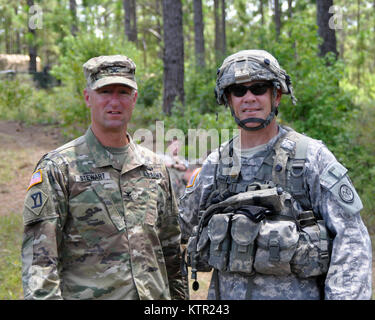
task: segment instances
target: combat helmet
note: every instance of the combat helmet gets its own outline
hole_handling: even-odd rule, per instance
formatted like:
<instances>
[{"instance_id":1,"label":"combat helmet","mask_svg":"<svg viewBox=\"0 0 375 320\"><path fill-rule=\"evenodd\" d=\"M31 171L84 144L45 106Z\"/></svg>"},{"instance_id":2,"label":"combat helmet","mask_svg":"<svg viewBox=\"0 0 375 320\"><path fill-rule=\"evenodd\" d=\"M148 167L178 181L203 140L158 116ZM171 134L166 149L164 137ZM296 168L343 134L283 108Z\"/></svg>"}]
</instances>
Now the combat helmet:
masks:
<instances>
[{"instance_id":1,"label":"combat helmet","mask_svg":"<svg viewBox=\"0 0 375 320\"><path fill-rule=\"evenodd\" d=\"M273 86L272 102L271 111L266 119L252 118L241 120L235 115L233 108L231 108L232 115L238 125L244 129L249 131L258 130L267 126L278 112L277 106L275 104L275 100L278 89L281 89L282 93L291 95L292 103L296 104L296 99L294 96L290 78L288 74L282 69L274 56L264 50L243 50L229 56L224 60L222 65L217 72L217 78L215 90L216 99L218 104L224 104L228 107L228 103L225 92L226 88L234 84L238 84L258 80L262 80L271 82ZM246 123L252 122L261 123L256 127L247 127Z\"/></svg>"}]
</instances>

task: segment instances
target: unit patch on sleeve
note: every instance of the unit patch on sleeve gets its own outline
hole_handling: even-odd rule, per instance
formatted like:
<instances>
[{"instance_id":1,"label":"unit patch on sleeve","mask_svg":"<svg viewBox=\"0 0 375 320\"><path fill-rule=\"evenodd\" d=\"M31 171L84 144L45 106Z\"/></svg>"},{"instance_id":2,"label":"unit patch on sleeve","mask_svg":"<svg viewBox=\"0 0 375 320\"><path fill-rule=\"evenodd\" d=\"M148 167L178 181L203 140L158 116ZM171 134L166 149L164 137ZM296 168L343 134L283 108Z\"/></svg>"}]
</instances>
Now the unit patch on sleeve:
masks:
<instances>
[{"instance_id":1,"label":"unit patch on sleeve","mask_svg":"<svg viewBox=\"0 0 375 320\"><path fill-rule=\"evenodd\" d=\"M27 196L25 200L25 205L34 215L38 216L40 215L43 208L47 201L48 197L43 191L38 188L36 188L36 190L33 189L34 192L30 191L27 195Z\"/></svg>"},{"instance_id":2,"label":"unit patch on sleeve","mask_svg":"<svg viewBox=\"0 0 375 320\"><path fill-rule=\"evenodd\" d=\"M33 186L42 182L43 181L42 172L40 169L33 173L33 174L30 181L29 185L27 189L28 190Z\"/></svg>"},{"instance_id":3,"label":"unit patch on sleeve","mask_svg":"<svg viewBox=\"0 0 375 320\"><path fill-rule=\"evenodd\" d=\"M342 200L347 203L352 203L354 200L354 194L351 188L346 184L342 184L339 191L339 195Z\"/></svg>"}]
</instances>

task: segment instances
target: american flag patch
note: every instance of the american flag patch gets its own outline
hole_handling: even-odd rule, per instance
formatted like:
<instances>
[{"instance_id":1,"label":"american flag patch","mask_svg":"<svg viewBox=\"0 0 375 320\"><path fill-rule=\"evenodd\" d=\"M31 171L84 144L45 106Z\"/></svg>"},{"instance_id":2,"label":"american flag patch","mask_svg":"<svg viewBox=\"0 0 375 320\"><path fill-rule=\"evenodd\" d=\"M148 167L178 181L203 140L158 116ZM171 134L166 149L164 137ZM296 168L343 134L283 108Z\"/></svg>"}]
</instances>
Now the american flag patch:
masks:
<instances>
[{"instance_id":1,"label":"american flag patch","mask_svg":"<svg viewBox=\"0 0 375 320\"><path fill-rule=\"evenodd\" d=\"M29 185L27 189L28 190L33 186L42 182L42 171L40 170L36 170L38 171L34 172L31 178Z\"/></svg>"},{"instance_id":2,"label":"american flag patch","mask_svg":"<svg viewBox=\"0 0 375 320\"><path fill-rule=\"evenodd\" d=\"M186 187L186 188L190 188L190 187L194 186L195 181L198 175L202 168L196 168L193 172L189 181Z\"/></svg>"}]
</instances>

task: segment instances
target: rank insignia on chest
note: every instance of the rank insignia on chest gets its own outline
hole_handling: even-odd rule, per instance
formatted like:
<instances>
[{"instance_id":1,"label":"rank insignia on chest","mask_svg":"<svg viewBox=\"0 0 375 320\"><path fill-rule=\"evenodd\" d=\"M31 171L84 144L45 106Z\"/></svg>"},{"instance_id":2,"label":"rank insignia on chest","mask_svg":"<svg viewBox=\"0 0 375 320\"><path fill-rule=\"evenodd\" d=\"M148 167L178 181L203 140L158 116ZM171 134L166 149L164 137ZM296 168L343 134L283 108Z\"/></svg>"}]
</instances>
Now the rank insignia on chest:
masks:
<instances>
[{"instance_id":1,"label":"rank insignia on chest","mask_svg":"<svg viewBox=\"0 0 375 320\"><path fill-rule=\"evenodd\" d=\"M42 172L41 170L36 170L38 171L34 172L31 178L29 185L27 189L28 190L33 186L42 182L43 181Z\"/></svg>"}]
</instances>

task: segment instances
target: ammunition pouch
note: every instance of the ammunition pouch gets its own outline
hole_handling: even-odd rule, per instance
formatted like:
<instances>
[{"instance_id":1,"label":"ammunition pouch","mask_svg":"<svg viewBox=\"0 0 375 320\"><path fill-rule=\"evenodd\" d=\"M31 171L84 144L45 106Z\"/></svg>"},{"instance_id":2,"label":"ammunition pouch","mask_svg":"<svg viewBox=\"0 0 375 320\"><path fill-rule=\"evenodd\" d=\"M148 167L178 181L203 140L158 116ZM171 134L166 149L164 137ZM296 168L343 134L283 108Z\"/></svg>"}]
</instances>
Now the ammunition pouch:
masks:
<instances>
[{"instance_id":1,"label":"ammunition pouch","mask_svg":"<svg viewBox=\"0 0 375 320\"><path fill-rule=\"evenodd\" d=\"M301 229L297 248L294 256L291 262L291 269L294 274L301 278L306 278L314 276L318 276L327 273L329 264L331 248L331 241L328 235L328 233L323 220L318 220L315 224L307 226Z\"/></svg>"},{"instance_id":2,"label":"ammunition pouch","mask_svg":"<svg viewBox=\"0 0 375 320\"><path fill-rule=\"evenodd\" d=\"M249 275L255 272L263 274L280 276L294 274L301 278L306 278L320 275L327 272L329 263L330 240L323 220L317 220L312 211L297 212L293 204L294 200L289 193L273 188L265 190L248 191L228 198L222 202L209 206L202 216L199 225L195 227L188 243L188 264L196 271L210 271L212 267L220 271L234 272Z\"/></svg>"},{"instance_id":3,"label":"ammunition pouch","mask_svg":"<svg viewBox=\"0 0 375 320\"><path fill-rule=\"evenodd\" d=\"M256 241L257 245L257 249L255 257L254 266L255 270L260 273L274 275L287 275L291 273L290 262L295 252L298 243L299 235L295 221L276 220L266 220L262 221L258 237Z\"/></svg>"},{"instance_id":4,"label":"ammunition pouch","mask_svg":"<svg viewBox=\"0 0 375 320\"><path fill-rule=\"evenodd\" d=\"M209 250L210 244L209 246L208 228L204 228L198 238L198 226L194 226L192 236L189 238L187 248L187 265L195 269L196 271L207 272L211 271L212 267L208 263L209 254Z\"/></svg>"},{"instance_id":5,"label":"ammunition pouch","mask_svg":"<svg viewBox=\"0 0 375 320\"><path fill-rule=\"evenodd\" d=\"M221 271L225 271L227 267L228 259L230 248L230 235L229 233L232 213L227 214L215 214L210 220L208 224L208 235L210 239L209 265L216 269Z\"/></svg>"},{"instance_id":6,"label":"ammunition pouch","mask_svg":"<svg viewBox=\"0 0 375 320\"><path fill-rule=\"evenodd\" d=\"M260 223L254 222L245 215L241 214L235 214L232 218L231 236L232 240L229 263L229 270L233 272L252 274L253 272L253 263L255 251L255 238L257 237L260 227Z\"/></svg>"}]
</instances>

